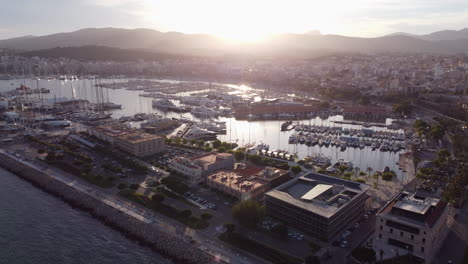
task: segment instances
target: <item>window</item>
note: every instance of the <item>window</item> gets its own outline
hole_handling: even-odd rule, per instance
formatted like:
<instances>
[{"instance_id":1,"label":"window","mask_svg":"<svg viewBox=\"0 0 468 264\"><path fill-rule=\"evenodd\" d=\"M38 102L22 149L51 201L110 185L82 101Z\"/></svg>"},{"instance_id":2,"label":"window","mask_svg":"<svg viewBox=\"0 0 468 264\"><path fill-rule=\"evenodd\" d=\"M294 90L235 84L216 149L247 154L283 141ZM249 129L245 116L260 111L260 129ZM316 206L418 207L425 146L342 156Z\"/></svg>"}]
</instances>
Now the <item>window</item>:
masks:
<instances>
[{"instance_id":1,"label":"window","mask_svg":"<svg viewBox=\"0 0 468 264\"><path fill-rule=\"evenodd\" d=\"M400 236L403 237L403 232L400 232Z\"/></svg>"},{"instance_id":2,"label":"window","mask_svg":"<svg viewBox=\"0 0 468 264\"><path fill-rule=\"evenodd\" d=\"M414 235L411 235L411 240L414 240Z\"/></svg>"},{"instance_id":3,"label":"window","mask_svg":"<svg viewBox=\"0 0 468 264\"><path fill-rule=\"evenodd\" d=\"M391 227L390 229L390 233L393 233L393 229Z\"/></svg>"},{"instance_id":4,"label":"window","mask_svg":"<svg viewBox=\"0 0 468 264\"><path fill-rule=\"evenodd\" d=\"M383 230L383 226L380 226L380 230Z\"/></svg>"},{"instance_id":5,"label":"window","mask_svg":"<svg viewBox=\"0 0 468 264\"><path fill-rule=\"evenodd\" d=\"M424 247L421 247L421 252L424 252Z\"/></svg>"},{"instance_id":6,"label":"window","mask_svg":"<svg viewBox=\"0 0 468 264\"><path fill-rule=\"evenodd\" d=\"M427 239L423 238L422 241L422 243L425 243L425 240Z\"/></svg>"},{"instance_id":7,"label":"window","mask_svg":"<svg viewBox=\"0 0 468 264\"><path fill-rule=\"evenodd\" d=\"M382 234L379 234L379 238L381 239L382 238Z\"/></svg>"}]
</instances>

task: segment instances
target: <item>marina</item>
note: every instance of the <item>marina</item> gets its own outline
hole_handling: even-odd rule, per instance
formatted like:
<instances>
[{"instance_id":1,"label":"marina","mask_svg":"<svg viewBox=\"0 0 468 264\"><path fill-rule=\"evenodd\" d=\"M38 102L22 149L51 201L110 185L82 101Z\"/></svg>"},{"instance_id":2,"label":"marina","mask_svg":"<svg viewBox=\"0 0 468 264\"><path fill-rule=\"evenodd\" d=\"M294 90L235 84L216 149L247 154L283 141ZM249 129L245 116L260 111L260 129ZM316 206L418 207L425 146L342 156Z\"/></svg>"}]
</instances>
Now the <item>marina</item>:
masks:
<instances>
[{"instance_id":1,"label":"marina","mask_svg":"<svg viewBox=\"0 0 468 264\"><path fill-rule=\"evenodd\" d=\"M51 92L42 95L43 101L54 102L59 98L63 101L74 99L89 103L81 103L71 106L80 109L93 109L101 111L88 111L67 116L72 120L96 122L113 118L134 127L139 127L152 116L160 119L178 120L178 122L191 124L184 134L188 139L203 140L217 139L243 146L265 144L269 145L271 151L276 150L283 160L287 155L287 160L302 159L316 155L328 156L332 163L342 159L352 161L354 166L363 169L370 167L377 171L389 166L391 170L395 171L400 179L405 176L396 164L404 148L403 131L389 127L392 123L392 119L387 119L386 126L367 126L345 123L342 115L336 114L329 115L317 114L307 119L291 120L283 129L281 118L277 120L237 120L229 110L236 102L249 100L255 102L260 100L259 95L262 91L241 85L217 84L206 82L189 82L169 80L94 79L64 80L46 80L21 79L17 80L0 81L0 92L4 93L23 84L30 87L44 87ZM207 102L217 102L214 108L213 103L209 103L199 106L195 105L193 96L200 96L204 98L212 98ZM161 95L158 98L143 96L146 91L157 92ZM117 107L103 107L103 103L111 103ZM223 87L215 93L213 86ZM183 101L192 103L183 105ZM101 91L96 94L96 87ZM220 111L226 113L221 116ZM145 88L147 84L151 89Z\"/></svg>"}]
</instances>

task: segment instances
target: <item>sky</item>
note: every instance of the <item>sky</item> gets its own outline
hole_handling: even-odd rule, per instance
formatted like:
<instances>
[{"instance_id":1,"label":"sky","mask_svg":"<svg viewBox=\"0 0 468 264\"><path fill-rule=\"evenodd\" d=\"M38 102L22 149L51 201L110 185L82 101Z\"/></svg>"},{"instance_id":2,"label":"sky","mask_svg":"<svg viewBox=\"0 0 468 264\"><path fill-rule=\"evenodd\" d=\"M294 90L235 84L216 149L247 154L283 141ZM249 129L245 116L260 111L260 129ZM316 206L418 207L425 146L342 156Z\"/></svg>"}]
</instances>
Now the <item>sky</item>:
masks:
<instances>
[{"instance_id":1,"label":"sky","mask_svg":"<svg viewBox=\"0 0 468 264\"><path fill-rule=\"evenodd\" d=\"M270 34L287 32L294 33L301 33L318 30L323 34L334 34L363 37L375 37L397 32L405 32L415 34L425 34L440 30L451 29L459 30L468 26L468 0L296 0L120 0L0 0L0 39L29 35L44 35L62 32L68 32L84 28L118 27L125 28L148 28L164 31L175 31L187 33L207 33L234 40L257 40Z\"/></svg>"}]
</instances>

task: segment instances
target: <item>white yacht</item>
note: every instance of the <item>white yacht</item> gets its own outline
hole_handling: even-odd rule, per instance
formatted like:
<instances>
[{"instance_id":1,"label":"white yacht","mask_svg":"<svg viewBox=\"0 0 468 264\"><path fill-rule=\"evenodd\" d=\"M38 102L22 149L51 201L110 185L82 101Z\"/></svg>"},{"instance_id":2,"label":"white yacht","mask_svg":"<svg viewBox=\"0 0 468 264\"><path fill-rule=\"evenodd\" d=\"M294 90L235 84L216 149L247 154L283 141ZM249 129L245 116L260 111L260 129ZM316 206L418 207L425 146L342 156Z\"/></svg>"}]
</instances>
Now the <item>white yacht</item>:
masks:
<instances>
[{"instance_id":1,"label":"white yacht","mask_svg":"<svg viewBox=\"0 0 468 264\"><path fill-rule=\"evenodd\" d=\"M191 110L192 115L196 116L197 117L208 118L212 118L218 116L219 116L219 112L209 108L201 106L202 107L196 107Z\"/></svg>"},{"instance_id":2,"label":"white yacht","mask_svg":"<svg viewBox=\"0 0 468 264\"><path fill-rule=\"evenodd\" d=\"M187 111L187 109L183 107L179 107L174 104L174 103L167 99L163 98L164 99L153 99L152 102L152 106L161 110L166 111L183 112Z\"/></svg>"},{"instance_id":3,"label":"white yacht","mask_svg":"<svg viewBox=\"0 0 468 264\"><path fill-rule=\"evenodd\" d=\"M187 132L184 137L190 140L192 139L199 140L215 140L217 137L216 133L209 131L208 130L195 127L191 127Z\"/></svg>"}]
</instances>

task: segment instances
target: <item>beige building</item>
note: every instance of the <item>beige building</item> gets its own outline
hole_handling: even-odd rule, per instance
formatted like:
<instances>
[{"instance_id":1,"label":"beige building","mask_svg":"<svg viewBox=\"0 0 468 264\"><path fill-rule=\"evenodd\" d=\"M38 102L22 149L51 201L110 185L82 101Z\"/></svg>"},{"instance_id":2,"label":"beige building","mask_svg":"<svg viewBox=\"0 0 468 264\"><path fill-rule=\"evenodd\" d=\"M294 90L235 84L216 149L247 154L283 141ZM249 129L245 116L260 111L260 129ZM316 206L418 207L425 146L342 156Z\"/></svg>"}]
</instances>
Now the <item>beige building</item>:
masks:
<instances>
[{"instance_id":1,"label":"beige building","mask_svg":"<svg viewBox=\"0 0 468 264\"><path fill-rule=\"evenodd\" d=\"M165 141L163 137L158 136L146 133L136 132L125 134L116 138L115 142L116 146L125 151L135 156L140 157L148 156L159 153L163 152L165 149Z\"/></svg>"},{"instance_id":2,"label":"beige building","mask_svg":"<svg viewBox=\"0 0 468 264\"><path fill-rule=\"evenodd\" d=\"M288 171L278 169L269 167L264 168L252 167L241 167L231 171L222 171L212 174L207 177L207 183L209 187L225 193L240 200L256 199L261 200L263 199L265 193L272 188L290 179Z\"/></svg>"},{"instance_id":3,"label":"beige building","mask_svg":"<svg viewBox=\"0 0 468 264\"><path fill-rule=\"evenodd\" d=\"M169 163L169 168L178 172L182 174L187 177L188 181L192 184L198 184L203 182L203 169L202 167L191 160L183 157L179 157L172 159Z\"/></svg>"},{"instance_id":4,"label":"beige building","mask_svg":"<svg viewBox=\"0 0 468 264\"><path fill-rule=\"evenodd\" d=\"M112 145L116 144L115 143L115 139L119 137L127 134L132 132L133 131L129 128L120 124L105 124L107 125L102 125L94 127L89 127L87 132L91 135L92 135L101 140L109 143Z\"/></svg>"},{"instance_id":5,"label":"beige building","mask_svg":"<svg viewBox=\"0 0 468 264\"><path fill-rule=\"evenodd\" d=\"M268 189L269 186L268 181L255 177L246 177L241 175L234 171L221 171L210 175L207 178L207 183L209 187L220 191L231 196L236 198L240 200L257 199L261 198Z\"/></svg>"},{"instance_id":6,"label":"beige building","mask_svg":"<svg viewBox=\"0 0 468 264\"><path fill-rule=\"evenodd\" d=\"M205 176L217 171L222 170L230 170L234 169L234 159L233 155L228 153L223 153L211 152L202 155L191 158L178 157L171 160L169 164L169 168L178 172L188 177L189 182L193 184L198 184L204 182Z\"/></svg>"},{"instance_id":7,"label":"beige building","mask_svg":"<svg viewBox=\"0 0 468 264\"><path fill-rule=\"evenodd\" d=\"M432 263L434 256L442 245L448 233L447 219L449 212L449 207L447 203L439 199L415 193L402 192L382 208L376 215L376 231L373 245L379 259L385 259L408 254L427 263Z\"/></svg>"}]
</instances>

